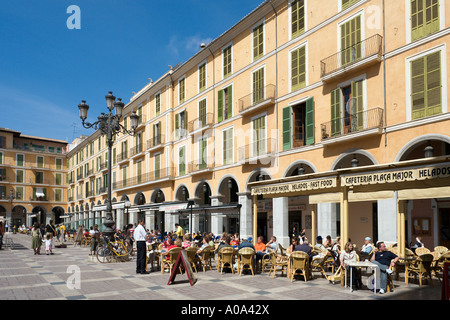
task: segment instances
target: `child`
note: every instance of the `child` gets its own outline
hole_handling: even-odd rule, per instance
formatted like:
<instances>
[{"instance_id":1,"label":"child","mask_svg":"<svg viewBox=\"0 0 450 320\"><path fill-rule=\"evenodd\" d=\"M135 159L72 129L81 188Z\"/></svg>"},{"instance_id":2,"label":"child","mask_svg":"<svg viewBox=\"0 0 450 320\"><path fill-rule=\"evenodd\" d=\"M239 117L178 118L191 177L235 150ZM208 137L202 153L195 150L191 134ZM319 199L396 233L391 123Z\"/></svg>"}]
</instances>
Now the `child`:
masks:
<instances>
[{"instance_id":1,"label":"child","mask_svg":"<svg viewBox=\"0 0 450 320\"><path fill-rule=\"evenodd\" d=\"M48 234L47 233L46 240L44 240L46 249L46 255L49 255L49 251L51 255L53 255L52 248L52 240L50 235Z\"/></svg>"}]
</instances>

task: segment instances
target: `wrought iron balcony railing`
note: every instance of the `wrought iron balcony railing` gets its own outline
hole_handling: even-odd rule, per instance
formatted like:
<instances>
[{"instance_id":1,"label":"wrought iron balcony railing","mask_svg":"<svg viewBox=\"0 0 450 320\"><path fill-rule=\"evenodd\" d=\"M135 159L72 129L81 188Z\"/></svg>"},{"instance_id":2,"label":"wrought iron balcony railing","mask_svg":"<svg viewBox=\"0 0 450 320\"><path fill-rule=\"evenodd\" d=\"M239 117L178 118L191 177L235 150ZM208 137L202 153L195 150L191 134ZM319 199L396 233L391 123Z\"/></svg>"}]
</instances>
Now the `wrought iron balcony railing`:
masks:
<instances>
[{"instance_id":1,"label":"wrought iron balcony railing","mask_svg":"<svg viewBox=\"0 0 450 320\"><path fill-rule=\"evenodd\" d=\"M157 135L152 138L147 140L147 149L151 149L156 147L161 146L165 143L164 135Z\"/></svg>"},{"instance_id":2,"label":"wrought iron balcony railing","mask_svg":"<svg viewBox=\"0 0 450 320\"><path fill-rule=\"evenodd\" d=\"M198 130L212 126L214 122L213 113L207 113L197 118L188 122L188 132L191 133Z\"/></svg>"},{"instance_id":3,"label":"wrought iron balcony railing","mask_svg":"<svg viewBox=\"0 0 450 320\"><path fill-rule=\"evenodd\" d=\"M344 116L323 124L321 126L322 141L329 139L343 136L349 134L371 129L382 129L383 125L383 109L379 108L376 108L368 110L344 115Z\"/></svg>"},{"instance_id":4,"label":"wrought iron balcony railing","mask_svg":"<svg viewBox=\"0 0 450 320\"><path fill-rule=\"evenodd\" d=\"M141 184L148 183L156 182L158 180L168 178L174 178L174 167L168 167L166 168L162 168L158 170L151 172L141 174L134 177L123 180L118 181L113 184L112 188L115 190L133 187Z\"/></svg>"},{"instance_id":5,"label":"wrought iron balcony railing","mask_svg":"<svg viewBox=\"0 0 450 320\"><path fill-rule=\"evenodd\" d=\"M214 162L212 158L206 158L204 159L200 159L189 163L188 166L188 172L192 174L200 173L201 172L208 171L212 170L214 166Z\"/></svg>"},{"instance_id":6,"label":"wrought iron balcony railing","mask_svg":"<svg viewBox=\"0 0 450 320\"><path fill-rule=\"evenodd\" d=\"M247 163L258 163L258 161L264 158L273 156L277 151L277 146L276 139L270 138L266 138L268 139L263 139L238 148L238 161Z\"/></svg>"},{"instance_id":7,"label":"wrought iron balcony railing","mask_svg":"<svg viewBox=\"0 0 450 320\"><path fill-rule=\"evenodd\" d=\"M268 85L255 91L250 94L245 96L239 100L239 112L244 113L272 104L274 104L275 100L275 92L276 86L272 84Z\"/></svg>"},{"instance_id":8,"label":"wrought iron balcony railing","mask_svg":"<svg viewBox=\"0 0 450 320\"><path fill-rule=\"evenodd\" d=\"M369 38L361 41L354 45L344 49L326 58L321 61L321 78L325 77L335 72L349 67L355 64L373 56L378 60L381 60L382 52L382 36L377 34Z\"/></svg>"}]
</instances>

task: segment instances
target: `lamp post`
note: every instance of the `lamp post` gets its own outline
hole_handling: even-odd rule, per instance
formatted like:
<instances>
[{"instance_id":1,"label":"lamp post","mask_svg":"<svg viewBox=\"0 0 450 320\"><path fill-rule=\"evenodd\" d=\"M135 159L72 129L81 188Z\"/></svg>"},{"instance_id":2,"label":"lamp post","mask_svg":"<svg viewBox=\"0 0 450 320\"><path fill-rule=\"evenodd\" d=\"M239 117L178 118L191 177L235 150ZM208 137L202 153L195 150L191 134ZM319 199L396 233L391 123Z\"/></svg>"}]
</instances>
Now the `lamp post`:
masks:
<instances>
[{"instance_id":1,"label":"lamp post","mask_svg":"<svg viewBox=\"0 0 450 320\"><path fill-rule=\"evenodd\" d=\"M10 190L10 193L7 199L10 200L10 217L9 226L12 226L13 218L13 200L17 199L16 198L14 195L14 191L12 187Z\"/></svg>"},{"instance_id":2,"label":"lamp post","mask_svg":"<svg viewBox=\"0 0 450 320\"><path fill-rule=\"evenodd\" d=\"M106 211L106 217L103 223L106 228L102 232L112 240L114 233L113 225L114 227L115 222L112 217L111 188L112 188L111 181L112 153L113 137L121 132L133 136L138 125L139 116L134 111L130 117L131 121L131 130L129 131L122 125L120 123L124 106L124 103L119 99L115 101L116 97L111 92L105 97L108 110L109 110L107 114L102 113L98 118L98 122L92 123L86 122L89 107L83 99L82 103L78 106L83 127L87 129L92 128L101 130L102 135L106 135L106 140L108 147L108 165ZM115 115L111 114L113 109L115 109Z\"/></svg>"}]
</instances>

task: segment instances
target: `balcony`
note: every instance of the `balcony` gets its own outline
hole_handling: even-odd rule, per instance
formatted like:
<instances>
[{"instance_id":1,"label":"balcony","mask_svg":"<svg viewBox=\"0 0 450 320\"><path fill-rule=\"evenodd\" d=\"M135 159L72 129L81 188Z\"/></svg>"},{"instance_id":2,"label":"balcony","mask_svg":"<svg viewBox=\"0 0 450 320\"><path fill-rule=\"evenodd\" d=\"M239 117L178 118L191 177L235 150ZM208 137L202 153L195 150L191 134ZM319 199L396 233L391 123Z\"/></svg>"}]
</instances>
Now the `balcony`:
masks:
<instances>
[{"instance_id":1,"label":"balcony","mask_svg":"<svg viewBox=\"0 0 450 320\"><path fill-rule=\"evenodd\" d=\"M46 147L48 148L43 147L33 146L25 146L13 144L13 149L24 151L28 151L32 152L49 154L62 155L66 155L67 151L60 148L59 149L54 147L51 149L49 149L53 147Z\"/></svg>"},{"instance_id":2,"label":"balcony","mask_svg":"<svg viewBox=\"0 0 450 320\"><path fill-rule=\"evenodd\" d=\"M191 174L199 174L212 171L214 167L214 163L213 159L209 158L206 159L194 161L188 164L188 172Z\"/></svg>"},{"instance_id":3,"label":"balcony","mask_svg":"<svg viewBox=\"0 0 450 320\"><path fill-rule=\"evenodd\" d=\"M268 138L270 139L263 139L238 148L238 160L240 163L257 164L266 164L270 163L273 159L277 150L277 146L276 139Z\"/></svg>"},{"instance_id":4,"label":"balcony","mask_svg":"<svg viewBox=\"0 0 450 320\"><path fill-rule=\"evenodd\" d=\"M276 85L269 84L263 88L252 93L238 100L239 106L239 114L249 114L264 107L274 105L275 101L275 93Z\"/></svg>"},{"instance_id":5,"label":"balcony","mask_svg":"<svg viewBox=\"0 0 450 320\"><path fill-rule=\"evenodd\" d=\"M159 170L155 170L155 171L142 174L135 177L113 183L113 190L132 188L139 185L144 184L150 184L159 182L159 180L170 180L174 178L174 167L169 167L167 168L162 168Z\"/></svg>"},{"instance_id":6,"label":"balcony","mask_svg":"<svg viewBox=\"0 0 450 320\"><path fill-rule=\"evenodd\" d=\"M373 109L364 111L348 115L326 123L321 125L322 143L325 145L359 137L377 134L381 134L383 127L383 109L379 108L375 108Z\"/></svg>"},{"instance_id":7,"label":"balcony","mask_svg":"<svg viewBox=\"0 0 450 320\"><path fill-rule=\"evenodd\" d=\"M159 136L155 136L152 138L147 140L147 147L148 151L154 151L160 148L162 148L165 142L164 135L157 135Z\"/></svg>"},{"instance_id":8,"label":"balcony","mask_svg":"<svg viewBox=\"0 0 450 320\"><path fill-rule=\"evenodd\" d=\"M377 34L337 53L321 61L321 78L323 82L330 82L343 76L352 71L358 70L380 62L382 58L382 36Z\"/></svg>"},{"instance_id":9,"label":"balcony","mask_svg":"<svg viewBox=\"0 0 450 320\"><path fill-rule=\"evenodd\" d=\"M118 154L116 159L118 164L119 163L129 161L128 154L128 152L123 152Z\"/></svg>"},{"instance_id":10,"label":"balcony","mask_svg":"<svg viewBox=\"0 0 450 320\"><path fill-rule=\"evenodd\" d=\"M199 132L201 132L211 127L214 123L213 113L206 113L205 115L191 121L189 121L188 126L188 130L189 134L193 134Z\"/></svg>"},{"instance_id":11,"label":"balcony","mask_svg":"<svg viewBox=\"0 0 450 320\"><path fill-rule=\"evenodd\" d=\"M134 157L142 153L143 151L143 144L141 143L139 144L134 147L130 149L130 156L133 157Z\"/></svg>"}]
</instances>

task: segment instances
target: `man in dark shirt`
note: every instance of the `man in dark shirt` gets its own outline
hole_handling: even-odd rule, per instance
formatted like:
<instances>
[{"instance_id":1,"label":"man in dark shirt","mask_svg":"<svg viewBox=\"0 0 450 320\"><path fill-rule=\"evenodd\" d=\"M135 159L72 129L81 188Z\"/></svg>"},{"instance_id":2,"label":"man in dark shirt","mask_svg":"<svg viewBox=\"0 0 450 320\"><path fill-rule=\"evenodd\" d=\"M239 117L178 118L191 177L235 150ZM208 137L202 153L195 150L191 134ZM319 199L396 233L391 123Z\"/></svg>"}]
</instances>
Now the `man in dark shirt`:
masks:
<instances>
[{"instance_id":1,"label":"man in dark shirt","mask_svg":"<svg viewBox=\"0 0 450 320\"><path fill-rule=\"evenodd\" d=\"M305 240L302 244L298 245L294 248L294 251L302 251L308 254L309 258L310 262L311 261L313 256L312 249L307 240Z\"/></svg>"},{"instance_id":2,"label":"man in dark shirt","mask_svg":"<svg viewBox=\"0 0 450 320\"><path fill-rule=\"evenodd\" d=\"M249 247L253 249L254 251L255 249L254 245L250 242L249 243L248 239L244 239L240 244L238 248L238 253L239 251L239 250L245 247Z\"/></svg>"},{"instance_id":3,"label":"man in dark shirt","mask_svg":"<svg viewBox=\"0 0 450 320\"><path fill-rule=\"evenodd\" d=\"M391 266L395 266L395 263L399 260L398 256L391 252L387 250L384 242L378 242L376 251L374 255L372 255L371 262L379 266L380 272L380 292L381 294L385 292L387 284L387 274L391 274L393 272L388 268Z\"/></svg>"}]
</instances>

